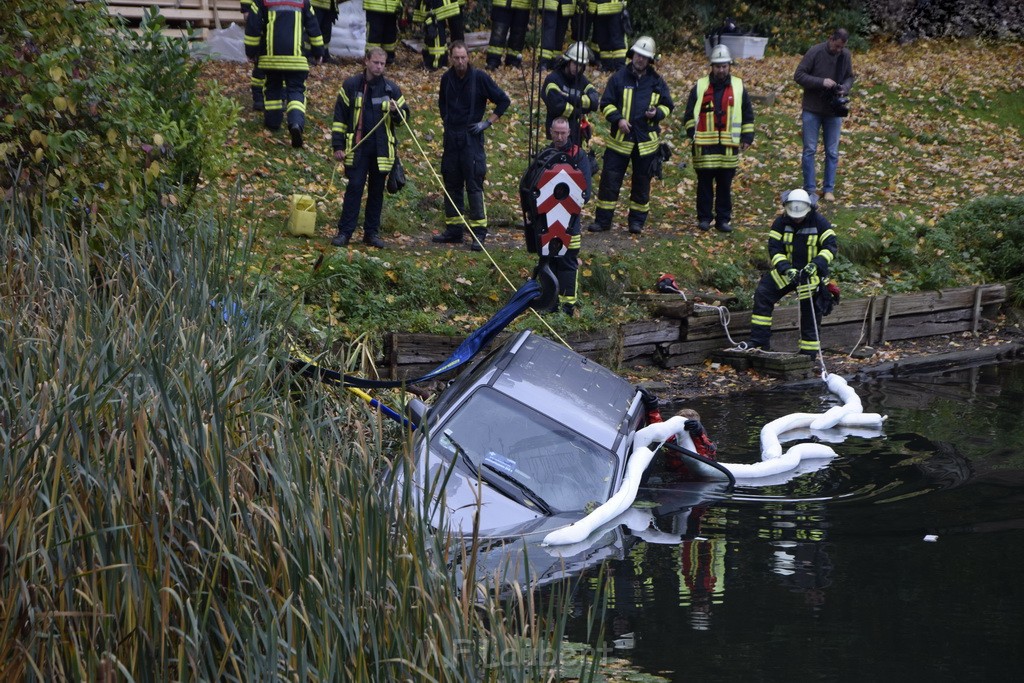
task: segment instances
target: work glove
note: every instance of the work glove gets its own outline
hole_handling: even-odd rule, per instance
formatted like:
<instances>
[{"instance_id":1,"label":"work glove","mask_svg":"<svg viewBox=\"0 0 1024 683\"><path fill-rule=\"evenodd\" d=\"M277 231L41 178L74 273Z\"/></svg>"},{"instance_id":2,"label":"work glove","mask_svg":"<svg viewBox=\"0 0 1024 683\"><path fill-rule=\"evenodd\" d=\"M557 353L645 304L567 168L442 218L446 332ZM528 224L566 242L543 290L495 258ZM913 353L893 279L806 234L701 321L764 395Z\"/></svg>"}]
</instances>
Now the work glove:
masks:
<instances>
[{"instance_id":1,"label":"work glove","mask_svg":"<svg viewBox=\"0 0 1024 683\"><path fill-rule=\"evenodd\" d=\"M785 277L789 282L793 282L797 278L799 271L794 268L790 268L785 271Z\"/></svg>"},{"instance_id":2,"label":"work glove","mask_svg":"<svg viewBox=\"0 0 1024 683\"><path fill-rule=\"evenodd\" d=\"M815 262L810 262L803 268L803 272L809 277L812 277L816 275L817 271L817 266Z\"/></svg>"},{"instance_id":3,"label":"work glove","mask_svg":"<svg viewBox=\"0 0 1024 683\"><path fill-rule=\"evenodd\" d=\"M693 419L687 419L684 423L684 430L692 436L690 437L695 439L704 434L704 429L700 421Z\"/></svg>"},{"instance_id":4,"label":"work glove","mask_svg":"<svg viewBox=\"0 0 1024 683\"><path fill-rule=\"evenodd\" d=\"M488 118L484 120L474 124L470 127L470 131L475 134L482 134L485 130L491 126L491 122Z\"/></svg>"}]
</instances>

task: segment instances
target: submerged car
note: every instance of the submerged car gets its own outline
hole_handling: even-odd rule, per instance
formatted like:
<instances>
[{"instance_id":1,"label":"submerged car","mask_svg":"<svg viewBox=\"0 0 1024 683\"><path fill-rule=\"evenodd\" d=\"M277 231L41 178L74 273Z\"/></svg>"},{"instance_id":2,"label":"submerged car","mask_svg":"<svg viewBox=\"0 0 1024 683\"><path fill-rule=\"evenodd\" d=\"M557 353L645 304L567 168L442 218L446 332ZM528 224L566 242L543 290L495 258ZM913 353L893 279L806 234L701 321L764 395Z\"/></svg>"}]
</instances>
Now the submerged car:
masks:
<instances>
[{"instance_id":1,"label":"submerged car","mask_svg":"<svg viewBox=\"0 0 1024 683\"><path fill-rule=\"evenodd\" d=\"M642 391L595 361L529 331L523 331L495 350L449 385L425 415L419 415L416 474L417 488L435 502L434 518L443 515L452 531L465 534L474 531L482 538L495 538L534 534L570 524L609 499L622 485L636 430L645 425L646 415Z\"/></svg>"}]
</instances>

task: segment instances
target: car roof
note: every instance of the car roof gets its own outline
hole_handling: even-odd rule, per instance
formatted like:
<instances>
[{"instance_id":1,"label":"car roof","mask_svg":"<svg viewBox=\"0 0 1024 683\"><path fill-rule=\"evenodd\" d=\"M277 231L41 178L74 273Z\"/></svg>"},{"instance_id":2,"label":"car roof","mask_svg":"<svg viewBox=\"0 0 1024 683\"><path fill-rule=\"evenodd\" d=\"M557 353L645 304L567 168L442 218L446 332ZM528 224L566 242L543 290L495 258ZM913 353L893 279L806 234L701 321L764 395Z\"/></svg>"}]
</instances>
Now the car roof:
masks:
<instances>
[{"instance_id":1,"label":"car roof","mask_svg":"<svg viewBox=\"0 0 1024 683\"><path fill-rule=\"evenodd\" d=\"M501 370L488 382L494 389L545 414L606 448L613 449L623 429L623 423L628 417L637 392L632 384L596 362L544 337L526 331L507 345L504 352L496 356L493 362Z\"/></svg>"}]
</instances>

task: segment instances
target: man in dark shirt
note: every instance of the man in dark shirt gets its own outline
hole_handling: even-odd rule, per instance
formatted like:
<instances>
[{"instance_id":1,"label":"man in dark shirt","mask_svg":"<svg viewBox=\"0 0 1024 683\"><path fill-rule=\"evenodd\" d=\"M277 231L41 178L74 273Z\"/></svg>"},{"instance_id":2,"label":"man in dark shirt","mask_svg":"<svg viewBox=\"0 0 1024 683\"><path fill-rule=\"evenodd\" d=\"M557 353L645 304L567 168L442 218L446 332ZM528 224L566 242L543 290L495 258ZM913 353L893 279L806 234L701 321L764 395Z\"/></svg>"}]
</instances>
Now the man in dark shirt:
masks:
<instances>
[{"instance_id":1,"label":"man in dark shirt","mask_svg":"<svg viewBox=\"0 0 1024 683\"><path fill-rule=\"evenodd\" d=\"M823 137L825 149L825 160L822 198L827 201L835 201L834 193L842 119L845 114L836 110L835 99L849 94L853 84L852 55L845 46L850 35L846 29L838 28L827 41L811 47L802 59L794 74L794 80L803 87L802 116L803 153L802 158L803 189L809 194L817 193L815 165L819 135Z\"/></svg>"},{"instance_id":2,"label":"man in dark shirt","mask_svg":"<svg viewBox=\"0 0 1024 683\"><path fill-rule=\"evenodd\" d=\"M479 252L487 235L487 222L483 191L483 184L487 170L484 143L484 131L496 122L510 105L510 99L485 71L473 67L469 62L468 49L463 41L454 41L449 48L449 68L441 78L438 103L444 130L441 170L445 191L445 231L431 238L436 243L462 243L463 229L467 225L473 238L470 248ZM494 110L485 116L488 101L494 104ZM467 215L464 208L467 196L469 206Z\"/></svg>"}]
</instances>

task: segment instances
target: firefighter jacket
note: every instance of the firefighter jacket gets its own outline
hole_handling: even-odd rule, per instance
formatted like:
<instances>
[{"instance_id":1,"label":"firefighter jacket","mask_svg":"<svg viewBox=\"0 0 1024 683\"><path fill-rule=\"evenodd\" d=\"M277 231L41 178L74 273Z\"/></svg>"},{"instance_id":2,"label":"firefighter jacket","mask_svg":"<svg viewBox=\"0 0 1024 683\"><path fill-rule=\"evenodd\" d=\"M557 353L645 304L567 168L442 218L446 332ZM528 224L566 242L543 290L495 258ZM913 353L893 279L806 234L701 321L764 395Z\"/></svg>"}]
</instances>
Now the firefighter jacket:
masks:
<instances>
[{"instance_id":1,"label":"firefighter jacket","mask_svg":"<svg viewBox=\"0 0 1024 683\"><path fill-rule=\"evenodd\" d=\"M585 0L537 0L538 9L545 11L551 11L558 12L561 16L568 17L573 16L577 13L583 13L583 7L577 8L578 3L580 5L584 4Z\"/></svg>"},{"instance_id":2,"label":"firefighter jacket","mask_svg":"<svg viewBox=\"0 0 1024 683\"><path fill-rule=\"evenodd\" d=\"M413 21L419 23L426 21L430 17L436 21L450 19L459 15L462 10L461 6L465 4L465 0L420 0L413 12Z\"/></svg>"},{"instance_id":3,"label":"firefighter jacket","mask_svg":"<svg viewBox=\"0 0 1024 683\"><path fill-rule=\"evenodd\" d=\"M308 71L309 67L307 59L303 52L304 37L308 37L314 59L323 54L323 39L309 0L251 0L251 8L246 23L244 43L247 57L257 58L257 64L261 69L288 71Z\"/></svg>"},{"instance_id":4,"label":"firefighter jacket","mask_svg":"<svg viewBox=\"0 0 1024 683\"><path fill-rule=\"evenodd\" d=\"M578 128L580 119L588 112L596 111L600 98L598 92L582 72L574 77L568 74L564 67L551 71L545 80L542 95L547 111L545 130L549 129L553 120L558 117L569 119L574 129Z\"/></svg>"},{"instance_id":5,"label":"firefighter jacket","mask_svg":"<svg viewBox=\"0 0 1024 683\"><path fill-rule=\"evenodd\" d=\"M363 0L362 5L364 10L380 13L391 14L397 14L403 10L404 6L402 0Z\"/></svg>"},{"instance_id":6,"label":"firefighter jacket","mask_svg":"<svg viewBox=\"0 0 1024 683\"><path fill-rule=\"evenodd\" d=\"M352 150L357 144L361 147L371 146L376 157L379 172L387 172L392 168L396 154L396 139L395 130L410 114L407 103L397 84L383 77L367 80L365 72L345 79L335 101L332 129L332 150ZM393 100L401 110L385 114L388 100ZM356 160L356 154L347 154L345 166L352 166ZM363 135L370 135L373 130L371 139L363 141Z\"/></svg>"},{"instance_id":7,"label":"firefighter jacket","mask_svg":"<svg viewBox=\"0 0 1024 683\"><path fill-rule=\"evenodd\" d=\"M714 82L708 77L700 78L690 93L685 110L687 118L684 123L687 135L693 143L694 168L737 168L739 158L737 153L741 145L753 143L754 136L754 114L749 94L739 78L730 76L728 81Z\"/></svg>"},{"instance_id":8,"label":"firefighter jacket","mask_svg":"<svg viewBox=\"0 0 1024 683\"><path fill-rule=\"evenodd\" d=\"M337 16L339 0L310 0L311 6L314 8L331 11L335 17ZM375 0L364 0L364 7L366 7Z\"/></svg>"},{"instance_id":9,"label":"firefighter jacket","mask_svg":"<svg viewBox=\"0 0 1024 683\"><path fill-rule=\"evenodd\" d=\"M447 69L440 81L438 105L445 132L465 132L469 126L484 119L487 101L495 103L494 114L501 117L511 103L508 96L487 73L470 65L464 78L459 78L454 68Z\"/></svg>"},{"instance_id":10,"label":"firefighter jacket","mask_svg":"<svg viewBox=\"0 0 1024 683\"><path fill-rule=\"evenodd\" d=\"M531 10L534 3L533 0L493 0L492 4L492 8L505 8L514 9Z\"/></svg>"},{"instance_id":11,"label":"firefighter jacket","mask_svg":"<svg viewBox=\"0 0 1024 683\"><path fill-rule=\"evenodd\" d=\"M607 15L620 14L626 7L627 3L623 0L589 0L587 3L587 10L590 14L603 15Z\"/></svg>"},{"instance_id":12,"label":"firefighter jacket","mask_svg":"<svg viewBox=\"0 0 1024 683\"><path fill-rule=\"evenodd\" d=\"M817 267L817 272L808 283L814 288L821 279L827 277L831 264L838 252L838 247L835 233L829 221L813 209L799 222L784 213L776 218L769 232L768 249L772 269L771 274L776 285L782 290L791 283L785 275L786 271L794 268L799 270L813 261Z\"/></svg>"},{"instance_id":13,"label":"firefighter jacket","mask_svg":"<svg viewBox=\"0 0 1024 683\"><path fill-rule=\"evenodd\" d=\"M636 146L640 156L649 156L658 152L659 142L660 122L670 114L674 106L666 81L650 66L641 75L635 72L631 64L627 64L618 70L609 80L599 105L600 111L611 125L611 135L606 140L607 148L629 157ZM625 118L632 126L630 133L626 134L619 129L618 122ZM645 115L647 108L654 108L655 116L649 120Z\"/></svg>"}]
</instances>

